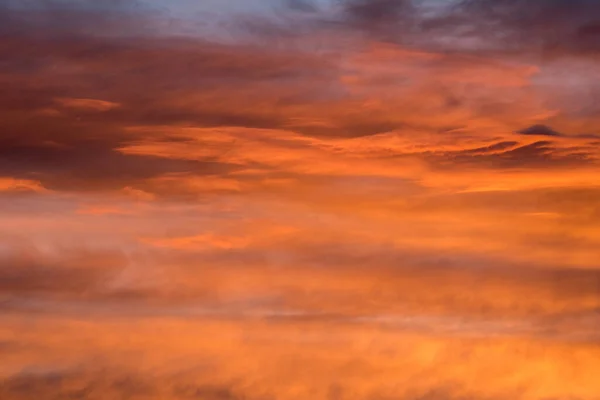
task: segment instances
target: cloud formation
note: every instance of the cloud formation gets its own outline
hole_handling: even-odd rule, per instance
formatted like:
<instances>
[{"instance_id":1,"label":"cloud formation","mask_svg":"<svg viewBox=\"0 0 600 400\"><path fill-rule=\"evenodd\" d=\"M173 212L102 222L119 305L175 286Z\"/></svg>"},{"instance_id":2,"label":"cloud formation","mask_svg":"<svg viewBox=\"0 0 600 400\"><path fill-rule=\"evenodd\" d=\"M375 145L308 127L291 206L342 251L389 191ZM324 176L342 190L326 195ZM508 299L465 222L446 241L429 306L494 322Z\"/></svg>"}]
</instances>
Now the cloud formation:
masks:
<instances>
[{"instance_id":1,"label":"cloud formation","mask_svg":"<svg viewBox=\"0 0 600 400\"><path fill-rule=\"evenodd\" d=\"M600 48L597 25L600 14L600 8L596 2L588 0L564 1L565 0L538 1L504 0L499 2L489 1L474 1L468 0L461 3L462 9L479 22L487 23L495 27L500 36L507 44L511 42L528 50L534 50L553 53L582 54L596 55Z\"/></svg>"},{"instance_id":2,"label":"cloud formation","mask_svg":"<svg viewBox=\"0 0 600 400\"><path fill-rule=\"evenodd\" d=\"M0 1L0 51L10 56L0 63L0 314L0 399L61 398L102 399L114 398L235 400L372 399L597 399L600 292L600 157L596 23L598 7L593 1L408 1L402 0L282 1L266 12L263 2L202 2L200 14L187 2Z\"/></svg>"}]
</instances>

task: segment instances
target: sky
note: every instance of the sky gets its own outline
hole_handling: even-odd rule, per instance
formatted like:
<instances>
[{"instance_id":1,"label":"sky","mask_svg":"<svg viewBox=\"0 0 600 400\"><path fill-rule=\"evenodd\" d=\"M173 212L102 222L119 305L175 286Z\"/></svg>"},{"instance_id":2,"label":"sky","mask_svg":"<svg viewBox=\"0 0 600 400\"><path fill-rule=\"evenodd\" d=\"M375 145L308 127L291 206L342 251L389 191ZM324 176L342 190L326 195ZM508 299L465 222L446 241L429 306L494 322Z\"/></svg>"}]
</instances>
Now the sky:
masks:
<instances>
[{"instance_id":1,"label":"sky","mask_svg":"<svg viewBox=\"0 0 600 400\"><path fill-rule=\"evenodd\" d=\"M595 0L182 0L22 1L0 0L0 363L0 399L169 400L600 400L600 97L600 4Z\"/></svg>"}]
</instances>

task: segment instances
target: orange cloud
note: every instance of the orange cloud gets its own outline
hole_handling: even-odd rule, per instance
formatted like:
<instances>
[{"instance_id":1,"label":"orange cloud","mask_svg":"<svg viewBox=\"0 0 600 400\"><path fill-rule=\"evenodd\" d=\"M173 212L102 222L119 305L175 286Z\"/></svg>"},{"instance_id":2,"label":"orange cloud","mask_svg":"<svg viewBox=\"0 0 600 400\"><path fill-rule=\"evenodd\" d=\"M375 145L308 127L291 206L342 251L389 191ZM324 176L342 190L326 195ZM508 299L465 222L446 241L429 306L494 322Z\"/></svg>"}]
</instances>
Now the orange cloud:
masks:
<instances>
[{"instance_id":1,"label":"orange cloud","mask_svg":"<svg viewBox=\"0 0 600 400\"><path fill-rule=\"evenodd\" d=\"M226 238L217 236L210 234L203 234L189 237L167 238L155 238L157 239L145 238L141 239L143 243L146 243L158 247L163 247L177 249L199 250L204 248L229 249L243 248L247 246L248 242L246 238L234 238L230 237Z\"/></svg>"},{"instance_id":2,"label":"orange cloud","mask_svg":"<svg viewBox=\"0 0 600 400\"><path fill-rule=\"evenodd\" d=\"M255 9L222 23L215 15L202 17L209 25L195 26L193 12L185 13L186 20L118 0L96 7L70 2L29 2L22 6L0 0L0 47L8 57L0 64L0 399L40 398L261 400L504 399L540 400L557 399L598 400L600 285L600 128L593 18L599 8L586 0L557 1L465 2L449 8L429 2L384 0L342 0L332 8L306 0L285 1L269 16ZM201 8L224 7L220 2L202 2Z\"/></svg>"},{"instance_id":3,"label":"orange cloud","mask_svg":"<svg viewBox=\"0 0 600 400\"><path fill-rule=\"evenodd\" d=\"M5 178L0 177L0 192L19 192L23 191L28 192L28 191L35 192L43 192L47 191L41 184L39 181L29 180L25 179Z\"/></svg>"}]
</instances>

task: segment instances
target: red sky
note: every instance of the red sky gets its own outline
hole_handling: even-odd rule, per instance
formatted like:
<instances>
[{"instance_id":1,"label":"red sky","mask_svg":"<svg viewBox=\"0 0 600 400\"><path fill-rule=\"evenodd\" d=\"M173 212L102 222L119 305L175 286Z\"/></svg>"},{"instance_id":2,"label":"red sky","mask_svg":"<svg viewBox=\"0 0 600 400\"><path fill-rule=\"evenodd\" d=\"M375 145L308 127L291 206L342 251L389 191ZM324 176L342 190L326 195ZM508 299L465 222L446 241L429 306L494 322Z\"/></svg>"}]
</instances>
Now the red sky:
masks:
<instances>
[{"instance_id":1,"label":"red sky","mask_svg":"<svg viewBox=\"0 0 600 400\"><path fill-rule=\"evenodd\" d=\"M0 271L0 399L398 400L600 400L600 101L600 5L594 0L511 0L435 1L366 0L197 3L186 1L0 1Z\"/></svg>"}]
</instances>

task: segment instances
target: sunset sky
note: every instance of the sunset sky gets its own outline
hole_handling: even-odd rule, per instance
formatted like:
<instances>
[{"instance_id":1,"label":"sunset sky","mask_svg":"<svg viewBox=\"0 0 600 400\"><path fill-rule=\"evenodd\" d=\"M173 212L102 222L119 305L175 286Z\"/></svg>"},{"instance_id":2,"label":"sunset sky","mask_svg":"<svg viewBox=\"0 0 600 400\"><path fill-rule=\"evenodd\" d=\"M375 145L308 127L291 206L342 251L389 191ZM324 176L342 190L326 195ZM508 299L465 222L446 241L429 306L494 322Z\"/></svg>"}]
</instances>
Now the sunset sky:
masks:
<instances>
[{"instance_id":1,"label":"sunset sky","mask_svg":"<svg viewBox=\"0 0 600 400\"><path fill-rule=\"evenodd\" d=\"M0 400L178 400L600 400L600 1L589 0L0 0Z\"/></svg>"}]
</instances>

